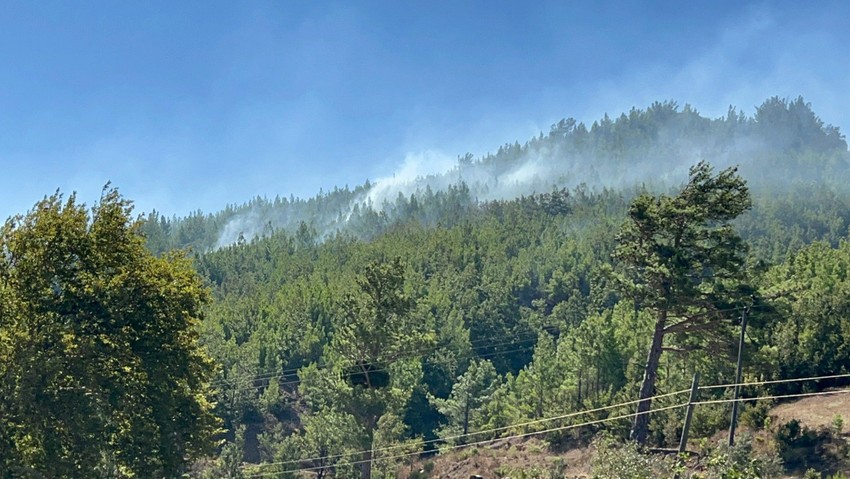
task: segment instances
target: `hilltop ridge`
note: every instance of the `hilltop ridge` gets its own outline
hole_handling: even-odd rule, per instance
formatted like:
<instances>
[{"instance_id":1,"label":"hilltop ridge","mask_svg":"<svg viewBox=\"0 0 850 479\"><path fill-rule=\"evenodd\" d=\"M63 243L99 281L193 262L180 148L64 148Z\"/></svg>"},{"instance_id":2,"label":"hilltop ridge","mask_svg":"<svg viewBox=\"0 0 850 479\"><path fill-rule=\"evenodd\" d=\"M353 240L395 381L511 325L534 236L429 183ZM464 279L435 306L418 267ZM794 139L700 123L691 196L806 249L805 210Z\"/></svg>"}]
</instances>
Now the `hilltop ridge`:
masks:
<instances>
[{"instance_id":1,"label":"hilltop ridge","mask_svg":"<svg viewBox=\"0 0 850 479\"><path fill-rule=\"evenodd\" d=\"M392 224L413 219L427 225L451 223L460 213L490 202L578 188L591 192L619 190L628 196L641 187L657 191L677 186L691 164L706 159L719 168L738 164L757 196L814 184L820 188L844 190L850 182L850 160L844 135L834 126L824 124L802 97L790 100L773 97L758 106L751 117L731 106L724 118L706 118L686 103L682 108L674 101L656 102L644 109L634 108L612 119L607 114L588 126L569 117L552 125L549 131L523 142L506 143L493 152L477 158L467 153L458 157L456 164L445 171L423 176L399 176L350 188L344 185L306 199L291 197L255 198L241 205L230 205L215 213L196 212L186 217L167 218L155 211L146 214L144 231L154 252L189 247L201 252L285 230L323 238L340 232L364 239L374 238Z\"/></svg>"}]
</instances>

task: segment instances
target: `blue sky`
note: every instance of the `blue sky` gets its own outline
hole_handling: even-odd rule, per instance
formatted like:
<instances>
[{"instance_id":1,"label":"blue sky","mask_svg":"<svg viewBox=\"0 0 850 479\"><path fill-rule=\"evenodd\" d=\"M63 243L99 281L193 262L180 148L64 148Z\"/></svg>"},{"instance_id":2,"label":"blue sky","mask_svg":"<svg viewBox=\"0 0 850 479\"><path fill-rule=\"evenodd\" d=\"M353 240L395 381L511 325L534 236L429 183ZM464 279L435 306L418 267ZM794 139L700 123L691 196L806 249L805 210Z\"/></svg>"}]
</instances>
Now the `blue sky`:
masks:
<instances>
[{"instance_id":1,"label":"blue sky","mask_svg":"<svg viewBox=\"0 0 850 479\"><path fill-rule=\"evenodd\" d=\"M258 196L312 196L320 190L391 176L398 171L421 173L442 169L462 153L484 154L507 142L525 141L565 116L587 121L666 99L691 104L704 114L719 117L732 104L750 115L767 96L804 97L824 121L847 131L850 125L850 34L845 24L850 16L850 2L525 2L400 2L394 1L294 2L230 1L60 2L0 1L0 217L26 212L38 199L59 189L92 204L108 180L136 203L137 213L156 209L170 216L199 209L208 212Z\"/></svg>"}]
</instances>

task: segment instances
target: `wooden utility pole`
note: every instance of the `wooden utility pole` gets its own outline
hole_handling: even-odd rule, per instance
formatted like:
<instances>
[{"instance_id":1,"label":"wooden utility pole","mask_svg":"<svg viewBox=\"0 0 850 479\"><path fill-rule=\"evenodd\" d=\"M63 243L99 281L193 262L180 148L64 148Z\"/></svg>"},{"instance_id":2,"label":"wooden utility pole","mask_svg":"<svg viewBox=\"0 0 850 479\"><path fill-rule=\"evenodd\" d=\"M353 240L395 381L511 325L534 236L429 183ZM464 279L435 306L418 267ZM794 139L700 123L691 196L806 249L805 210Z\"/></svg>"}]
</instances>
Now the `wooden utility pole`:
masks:
<instances>
[{"instance_id":1,"label":"wooden utility pole","mask_svg":"<svg viewBox=\"0 0 850 479\"><path fill-rule=\"evenodd\" d=\"M743 352L747 322L748 311L749 307L745 307L742 312L741 320L741 329L739 343L736 374L732 407L732 413L729 434L729 445L734 447L735 435L739 404L738 397L739 399L740 386L742 375L742 368Z\"/></svg>"},{"instance_id":2,"label":"wooden utility pole","mask_svg":"<svg viewBox=\"0 0 850 479\"><path fill-rule=\"evenodd\" d=\"M685 452L687 444L690 425L691 423L693 412L697 400L698 390L699 374L698 372L693 375L692 388L690 394L684 423L679 446L678 452L681 453Z\"/></svg>"},{"instance_id":3,"label":"wooden utility pole","mask_svg":"<svg viewBox=\"0 0 850 479\"><path fill-rule=\"evenodd\" d=\"M699 385L699 374L697 371L693 377L692 386L687 407L686 414L679 445L678 451L681 461L681 456L686 450L688 440L689 430L691 424L693 412L697 400ZM677 472L674 476L674 479L680 479L681 475Z\"/></svg>"}]
</instances>

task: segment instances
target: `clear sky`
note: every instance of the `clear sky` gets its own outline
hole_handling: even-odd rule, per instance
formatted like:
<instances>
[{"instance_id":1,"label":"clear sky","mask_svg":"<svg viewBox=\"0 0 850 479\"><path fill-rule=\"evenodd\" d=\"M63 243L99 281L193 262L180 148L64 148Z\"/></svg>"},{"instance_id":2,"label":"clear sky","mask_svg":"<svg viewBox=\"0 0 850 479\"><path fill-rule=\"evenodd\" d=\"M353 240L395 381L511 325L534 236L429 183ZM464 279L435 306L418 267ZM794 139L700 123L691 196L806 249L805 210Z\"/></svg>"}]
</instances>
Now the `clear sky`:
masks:
<instances>
[{"instance_id":1,"label":"clear sky","mask_svg":"<svg viewBox=\"0 0 850 479\"><path fill-rule=\"evenodd\" d=\"M170 216L200 209L208 213L258 196L311 196L320 191L392 175L399 168L428 172L467 152L480 156L506 142L525 141L565 116L587 121L668 99L690 104L707 116L721 116L731 104L749 114L768 96L804 97L825 122L850 130L850 1L799 2L683 1L657 2L341 1L55 1L0 0L0 217L23 212L48 193L76 191L89 205L109 180L137 204L137 213L156 209Z\"/></svg>"}]
</instances>

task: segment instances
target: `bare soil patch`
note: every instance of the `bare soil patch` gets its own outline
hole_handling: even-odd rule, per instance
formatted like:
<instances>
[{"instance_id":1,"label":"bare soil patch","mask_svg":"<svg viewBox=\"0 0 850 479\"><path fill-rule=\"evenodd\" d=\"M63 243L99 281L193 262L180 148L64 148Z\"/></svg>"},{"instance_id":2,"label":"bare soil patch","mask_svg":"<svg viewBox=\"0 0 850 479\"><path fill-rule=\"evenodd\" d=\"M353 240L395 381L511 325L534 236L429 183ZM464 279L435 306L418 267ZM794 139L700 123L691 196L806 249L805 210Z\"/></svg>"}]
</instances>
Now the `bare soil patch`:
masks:
<instances>
[{"instance_id":1,"label":"bare soil patch","mask_svg":"<svg viewBox=\"0 0 850 479\"><path fill-rule=\"evenodd\" d=\"M844 421L841 433L846 434L850 429L850 394L846 393L834 394L836 395L806 397L794 402L781 404L773 408L769 414L775 423L784 423L796 418L802 424L812 429L816 429L820 427L831 427L835 415L841 415Z\"/></svg>"},{"instance_id":2,"label":"bare soil patch","mask_svg":"<svg viewBox=\"0 0 850 479\"><path fill-rule=\"evenodd\" d=\"M595 454L593 446L551 449L547 442L535 438L498 440L488 445L465 448L419 460L400 470L398 477L403 478L456 479L466 479L477 476L488 479L516 476L517 471L531 471L535 469L543 473L541 477L548 477L547 472L557 468L564 478L589 478L591 461ZM775 406L768 413L774 425L779 425L795 419L808 428L815 430L832 427L835 415L841 415L844 421L842 435L846 438L850 433L850 394L807 397ZM752 431L763 446L772 441L772 433L766 430ZM818 464L826 471L842 470L843 464ZM726 431L721 431L713 438L719 442L725 441ZM801 473L793 468L786 477L799 477Z\"/></svg>"}]
</instances>

